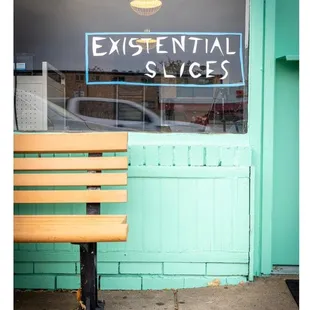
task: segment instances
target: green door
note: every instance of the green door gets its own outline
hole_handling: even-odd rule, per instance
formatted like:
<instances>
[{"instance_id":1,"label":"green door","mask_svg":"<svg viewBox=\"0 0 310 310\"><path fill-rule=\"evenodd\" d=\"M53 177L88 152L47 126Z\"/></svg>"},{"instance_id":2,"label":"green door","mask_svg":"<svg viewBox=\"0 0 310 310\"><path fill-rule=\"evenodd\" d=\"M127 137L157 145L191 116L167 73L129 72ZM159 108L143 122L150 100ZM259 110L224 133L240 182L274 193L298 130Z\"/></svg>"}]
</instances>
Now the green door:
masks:
<instances>
[{"instance_id":1,"label":"green door","mask_svg":"<svg viewBox=\"0 0 310 310\"><path fill-rule=\"evenodd\" d=\"M273 228L272 259L273 265L299 265L299 62L295 61L277 60L276 67L275 112L274 135L274 193L273 216Z\"/></svg>"}]
</instances>

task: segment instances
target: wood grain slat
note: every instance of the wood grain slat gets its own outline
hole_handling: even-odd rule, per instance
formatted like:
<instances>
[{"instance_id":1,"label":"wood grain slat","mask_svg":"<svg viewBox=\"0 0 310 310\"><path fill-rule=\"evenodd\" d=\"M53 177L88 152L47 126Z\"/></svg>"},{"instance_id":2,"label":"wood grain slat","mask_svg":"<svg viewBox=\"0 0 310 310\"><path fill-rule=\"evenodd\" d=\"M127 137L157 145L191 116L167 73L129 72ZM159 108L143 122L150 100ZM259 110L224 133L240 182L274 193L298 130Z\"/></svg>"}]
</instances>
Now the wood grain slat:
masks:
<instances>
[{"instance_id":1,"label":"wood grain slat","mask_svg":"<svg viewBox=\"0 0 310 310\"><path fill-rule=\"evenodd\" d=\"M68 223L68 218L76 223L91 224L95 222L106 223L127 224L127 215L14 215L14 221L20 225L38 225L44 223L51 223L51 222L60 224L64 224Z\"/></svg>"},{"instance_id":2,"label":"wood grain slat","mask_svg":"<svg viewBox=\"0 0 310 310\"><path fill-rule=\"evenodd\" d=\"M90 203L113 202L119 202L119 203L127 201L127 190L25 190L27 191L19 190L14 190L14 203Z\"/></svg>"},{"instance_id":3,"label":"wood grain slat","mask_svg":"<svg viewBox=\"0 0 310 310\"><path fill-rule=\"evenodd\" d=\"M22 217L15 217L14 222L14 242L25 243L29 243L36 242L45 243L72 242L76 243L93 242L118 242L127 240L128 230L128 224L124 224L107 222L105 218L99 219L103 216L98 215L98 218L95 220L88 216L83 219L77 220L75 216L67 216L65 221L56 218L52 218L47 222L45 218L41 219L34 216L26 220Z\"/></svg>"},{"instance_id":4,"label":"wood grain slat","mask_svg":"<svg viewBox=\"0 0 310 310\"><path fill-rule=\"evenodd\" d=\"M59 158L14 158L14 171L38 171L43 170L47 171L74 170L126 170L128 167L128 157L83 157L77 158L67 157L63 158L57 157Z\"/></svg>"},{"instance_id":5,"label":"wood grain slat","mask_svg":"<svg viewBox=\"0 0 310 310\"><path fill-rule=\"evenodd\" d=\"M92 153L115 152L127 152L128 132L112 132L96 133L92 132L90 133L57 133L35 134L14 134L14 152L17 153Z\"/></svg>"},{"instance_id":6,"label":"wood grain slat","mask_svg":"<svg viewBox=\"0 0 310 310\"><path fill-rule=\"evenodd\" d=\"M118 186L127 185L127 173L109 173L105 174L99 173L84 173L82 174L14 174L14 186L102 186L113 185Z\"/></svg>"}]
</instances>

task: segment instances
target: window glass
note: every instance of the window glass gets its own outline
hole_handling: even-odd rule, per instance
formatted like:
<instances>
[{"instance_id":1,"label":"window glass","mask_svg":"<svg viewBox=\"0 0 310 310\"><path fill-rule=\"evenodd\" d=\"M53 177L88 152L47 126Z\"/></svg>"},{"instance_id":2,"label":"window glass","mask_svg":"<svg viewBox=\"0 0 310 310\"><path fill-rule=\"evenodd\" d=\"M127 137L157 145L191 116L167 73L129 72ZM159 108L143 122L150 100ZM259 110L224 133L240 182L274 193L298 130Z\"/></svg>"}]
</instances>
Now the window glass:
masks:
<instances>
[{"instance_id":1,"label":"window glass","mask_svg":"<svg viewBox=\"0 0 310 310\"><path fill-rule=\"evenodd\" d=\"M127 104L121 103L119 103L118 108L119 108L118 117L119 120L123 120L142 122L143 120L143 114L142 110L135 108Z\"/></svg>"},{"instance_id":2,"label":"window glass","mask_svg":"<svg viewBox=\"0 0 310 310\"><path fill-rule=\"evenodd\" d=\"M84 101L77 101L76 105L79 102L79 109L78 111L80 115L96 118L114 120L115 118L115 104L112 103L114 102L95 101L87 100L82 100Z\"/></svg>"},{"instance_id":3,"label":"window glass","mask_svg":"<svg viewBox=\"0 0 310 310\"><path fill-rule=\"evenodd\" d=\"M20 131L107 131L123 129L130 131L171 132L187 132L203 134L213 134L226 133L243 134L247 132L248 82L248 22L246 0L131 0L125 1L87 0L14 0L14 42L15 111L14 128Z\"/></svg>"}]
</instances>

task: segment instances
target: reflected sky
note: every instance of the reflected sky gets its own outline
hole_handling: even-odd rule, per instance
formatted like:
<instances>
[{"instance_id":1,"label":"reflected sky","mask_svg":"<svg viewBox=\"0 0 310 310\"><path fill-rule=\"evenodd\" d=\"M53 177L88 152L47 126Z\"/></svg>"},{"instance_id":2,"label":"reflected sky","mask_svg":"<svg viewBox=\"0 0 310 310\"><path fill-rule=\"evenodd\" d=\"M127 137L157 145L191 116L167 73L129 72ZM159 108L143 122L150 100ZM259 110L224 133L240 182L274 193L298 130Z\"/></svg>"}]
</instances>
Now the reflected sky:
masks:
<instances>
[{"instance_id":1,"label":"reflected sky","mask_svg":"<svg viewBox=\"0 0 310 310\"><path fill-rule=\"evenodd\" d=\"M100 0L15 0L15 41L16 53L30 53L34 55L34 69L41 69L41 61L47 61L60 70L85 70L84 36L86 32L143 32L146 28L153 32L232 32L245 33L245 0L196 0L192 1L184 0L163 0L163 5L159 12L151 16L139 16L130 8L129 1L121 0L108 1ZM117 59L118 67L124 70L130 70L134 67L138 67L142 59L131 59L129 63L127 58ZM232 64L232 68L236 75L233 79L238 79L237 64ZM198 56L201 49L197 51Z\"/></svg>"}]
</instances>

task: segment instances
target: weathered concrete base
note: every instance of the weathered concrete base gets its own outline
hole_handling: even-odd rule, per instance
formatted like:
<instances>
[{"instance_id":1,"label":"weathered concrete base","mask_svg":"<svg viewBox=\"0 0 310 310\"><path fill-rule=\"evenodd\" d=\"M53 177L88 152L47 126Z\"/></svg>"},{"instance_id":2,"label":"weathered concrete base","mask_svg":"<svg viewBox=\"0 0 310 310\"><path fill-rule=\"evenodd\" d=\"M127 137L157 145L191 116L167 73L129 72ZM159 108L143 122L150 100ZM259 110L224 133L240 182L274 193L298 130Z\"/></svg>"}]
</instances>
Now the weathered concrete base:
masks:
<instances>
[{"instance_id":1,"label":"weathered concrete base","mask_svg":"<svg viewBox=\"0 0 310 310\"><path fill-rule=\"evenodd\" d=\"M222 286L179 290L175 291L171 290L151 291L108 291L100 292L100 297L104 297L106 304L106 310L126 310L130 309L135 310L141 309L170 310L240 310L297 310L298 308L285 283L285 279L299 278L295 275L291 275L285 276L281 275L255 279L255 282L241 284L234 286ZM15 310L73 310L78 308L75 292L67 292L25 291L27 292L15 291Z\"/></svg>"}]
</instances>

